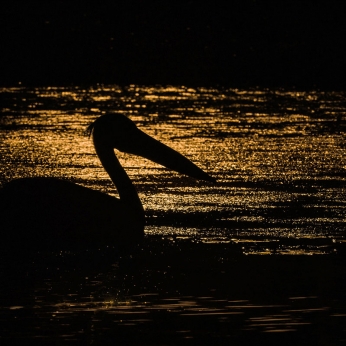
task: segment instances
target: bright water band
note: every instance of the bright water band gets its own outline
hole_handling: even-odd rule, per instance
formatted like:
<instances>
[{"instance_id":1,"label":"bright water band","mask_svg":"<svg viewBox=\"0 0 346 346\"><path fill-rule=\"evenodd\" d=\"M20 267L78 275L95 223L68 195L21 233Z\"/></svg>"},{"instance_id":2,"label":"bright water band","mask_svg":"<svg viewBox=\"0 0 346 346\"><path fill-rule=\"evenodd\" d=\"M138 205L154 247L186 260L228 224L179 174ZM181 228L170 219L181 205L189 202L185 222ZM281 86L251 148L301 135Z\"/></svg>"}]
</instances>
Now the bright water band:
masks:
<instances>
[{"instance_id":1,"label":"bright water band","mask_svg":"<svg viewBox=\"0 0 346 346\"><path fill-rule=\"evenodd\" d=\"M1 89L3 104L1 120L1 183L17 178L42 176L60 178L116 195L110 181L95 155L92 142L85 134L86 127L101 114L119 112L129 117L145 132L182 153L217 178L219 184L215 186L201 184L170 172L149 161L117 152L119 158L137 189L146 211L146 234L197 239L206 242L235 242L247 253L290 253L295 254L332 253L344 237L345 202L345 177L346 165L344 157L345 129L344 93L310 91L209 89L205 88L131 86L124 88L100 85L90 88L15 88Z\"/></svg>"}]
</instances>

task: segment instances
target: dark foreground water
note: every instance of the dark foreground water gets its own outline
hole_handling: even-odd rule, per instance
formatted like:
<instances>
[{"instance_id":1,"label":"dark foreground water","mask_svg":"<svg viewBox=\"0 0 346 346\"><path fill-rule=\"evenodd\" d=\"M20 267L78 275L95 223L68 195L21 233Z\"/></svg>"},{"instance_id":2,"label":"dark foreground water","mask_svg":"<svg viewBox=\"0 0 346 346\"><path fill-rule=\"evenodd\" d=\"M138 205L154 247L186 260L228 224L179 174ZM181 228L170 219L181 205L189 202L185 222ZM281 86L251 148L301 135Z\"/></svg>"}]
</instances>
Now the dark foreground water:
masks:
<instances>
[{"instance_id":1,"label":"dark foreground water","mask_svg":"<svg viewBox=\"0 0 346 346\"><path fill-rule=\"evenodd\" d=\"M119 112L127 115L144 131L184 154L218 180L216 185L196 181L169 171L141 158L119 154L119 158L137 187L146 212L146 235L144 244L130 255L120 257L114 247L81 249L77 251L43 251L16 258L1 256L0 344L119 344L123 345L240 344L292 344L335 345L346 343L346 269L345 239L346 201L345 119L346 115L345 93L312 91L211 89L205 88L131 86L124 88L102 85L91 88L4 88L0 90L1 109L0 124L0 185L19 177L49 176L57 177L112 194L116 192L94 153L91 140L85 135L86 126L100 115L109 112Z\"/></svg>"}]
</instances>

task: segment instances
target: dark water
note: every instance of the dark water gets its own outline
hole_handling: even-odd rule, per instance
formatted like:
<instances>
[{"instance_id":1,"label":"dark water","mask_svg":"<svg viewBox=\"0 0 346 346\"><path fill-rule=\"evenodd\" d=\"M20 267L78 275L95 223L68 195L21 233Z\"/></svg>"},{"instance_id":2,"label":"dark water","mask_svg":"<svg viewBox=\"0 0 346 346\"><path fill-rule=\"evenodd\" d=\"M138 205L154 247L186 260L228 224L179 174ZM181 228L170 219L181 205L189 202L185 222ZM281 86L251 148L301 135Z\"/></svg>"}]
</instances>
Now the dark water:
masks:
<instances>
[{"instance_id":1,"label":"dark water","mask_svg":"<svg viewBox=\"0 0 346 346\"><path fill-rule=\"evenodd\" d=\"M346 341L345 274L346 165L345 154L345 93L312 91L211 89L206 88L129 86L125 88L99 85L92 88L1 88L0 147L0 184L18 177L54 176L112 194L116 192L94 153L91 141L85 134L86 126L102 113L115 112L126 114L144 131L184 154L219 181L216 185L196 181L169 171L140 158L119 154L119 158L137 187L146 212L146 236L144 244L131 255L119 258L114 248L88 249L72 252L43 250L24 259L3 259L1 265L1 342L56 344L104 344L108 342L136 345L227 344L287 343L333 345Z\"/></svg>"}]
</instances>

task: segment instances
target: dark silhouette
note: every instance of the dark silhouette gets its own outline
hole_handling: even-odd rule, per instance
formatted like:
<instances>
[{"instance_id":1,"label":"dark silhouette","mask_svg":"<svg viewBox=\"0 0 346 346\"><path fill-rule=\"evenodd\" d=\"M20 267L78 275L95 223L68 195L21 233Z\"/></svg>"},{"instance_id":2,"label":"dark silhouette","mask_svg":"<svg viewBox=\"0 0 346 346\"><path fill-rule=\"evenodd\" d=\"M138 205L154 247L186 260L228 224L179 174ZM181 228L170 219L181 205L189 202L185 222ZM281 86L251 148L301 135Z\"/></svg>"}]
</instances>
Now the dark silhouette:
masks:
<instances>
[{"instance_id":1,"label":"dark silhouette","mask_svg":"<svg viewBox=\"0 0 346 346\"><path fill-rule=\"evenodd\" d=\"M215 180L182 155L139 130L131 120L120 114L101 115L88 129L92 134L95 148L101 162L117 189L120 198L115 198L101 192L93 190L62 180L51 178L26 178L14 180L5 185L0 192L0 214L1 241L4 246L24 247L53 246L57 244L71 245L98 244L131 244L140 241L144 233L144 211L136 190L124 169L120 164L114 152L114 148L124 152L142 156L178 172L200 179L213 182Z\"/></svg>"}]
</instances>

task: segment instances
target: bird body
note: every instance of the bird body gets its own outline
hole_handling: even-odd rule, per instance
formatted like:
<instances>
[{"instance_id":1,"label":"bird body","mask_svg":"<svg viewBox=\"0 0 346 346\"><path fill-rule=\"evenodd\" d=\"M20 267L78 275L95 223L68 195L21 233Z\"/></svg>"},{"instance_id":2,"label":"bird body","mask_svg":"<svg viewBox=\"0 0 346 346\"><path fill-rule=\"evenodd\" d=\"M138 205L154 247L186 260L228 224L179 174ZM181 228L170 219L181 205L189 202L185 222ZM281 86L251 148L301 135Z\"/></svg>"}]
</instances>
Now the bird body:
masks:
<instances>
[{"instance_id":1,"label":"bird body","mask_svg":"<svg viewBox=\"0 0 346 346\"><path fill-rule=\"evenodd\" d=\"M0 194L2 215L2 240L3 244L16 244L22 247L28 246L33 247L51 247L64 245L66 247L85 244L116 244L120 241L140 241L143 234L144 218L144 213L137 212L135 215L131 215L131 208L127 208L121 200L96 190L91 189L63 180L51 178L25 178L14 180L4 186ZM129 218L132 222L126 222Z\"/></svg>"},{"instance_id":2,"label":"bird body","mask_svg":"<svg viewBox=\"0 0 346 346\"><path fill-rule=\"evenodd\" d=\"M41 247L51 247L63 245L105 244L114 245L136 243L142 239L144 234L144 210L135 188L127 174L115 155L114 148L132 154L143 156L179 172L187 174L199 179L215 181L185 157L139 130L131 120L120 114L102 115L89 128L92 134L96 152L102 164L116 187L119 194L118 198L63 180L52 178L24 178L14 180L6 184L0 191L0 219L2 244L6 246L28 247L32 248Z\"/></svg>"}]
</instances>

